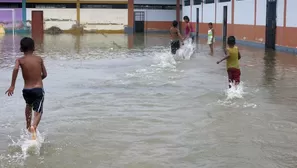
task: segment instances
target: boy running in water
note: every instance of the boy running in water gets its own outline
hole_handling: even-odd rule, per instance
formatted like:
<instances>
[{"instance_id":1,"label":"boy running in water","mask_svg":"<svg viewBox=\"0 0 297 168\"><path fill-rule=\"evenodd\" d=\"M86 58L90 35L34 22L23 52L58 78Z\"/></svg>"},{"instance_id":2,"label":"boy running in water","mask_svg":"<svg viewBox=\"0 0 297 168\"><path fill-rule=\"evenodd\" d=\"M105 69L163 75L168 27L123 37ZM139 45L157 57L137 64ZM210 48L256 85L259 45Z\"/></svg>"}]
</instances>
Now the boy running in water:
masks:
<instances>
[{"instance_id":1,"label":"boy running in water","mask_svg":"<svg viewBox=\"0 0 297 168\"><path fill-rule=\"evenodd\" d=\"M226 62L227 67L227 71L228 75L229 83L235 83L233 84L238 85L240 82L240 77L241 73L239 65L239 60L241 59L241 55L237 46L236 45L236 40L234 36L229 36L227 41L228 47L225 51L226 56L221 60L216 63L218 64L225 60L227 60L227 64ZM229 88L231 88L231 85L229 84Z\"/></svg>"},{"instance_id":2,"label":"boy running in water","mask_svg":"<svg viewBox=\"0 0 297 168\"><path fill-rule=\"evenodd\" d=\"M214 49L213 50L214 45L213 47L215 39L214 38L215 34L214 33L213 24L211 22L207 25L209 26L208 35L208 41L207 42L210 48L210 54L213 55Z\"/></svg>"},{"instance_id":3,"label":"boy running in water","mask_svg":"<svg viewBox=\"0 0 297 168\"><path fill-rule=\"evenodd\" d=\"M41 118L43 111L44 93L42 80L46 78L47 72L42 58L33 54L35 49L35 45L33 39L26 37L21 40L20 45L20 49L24 54L24 56L16 60L14 69L12 75L12 79L10 88L6 92L7 96L12 96L14 92L16 80L18 75L19 67L21 67L24 81L23 97L24 97L26 104L25 112L26 120L26 127L28 131L32 133L32 139L36 140L36 130ZM32 107L34 111L34 120L31 126L32 111Z\"/></svg>"},{"instance_id":4,"label":"boy running in water","mask_svg":"<svg viewBox=\"0 0 297 168\"><path fill-rule=\"evenodd\" d=\"M182 43L183 46L183 40L179 30L177 26L178 26L178 22L177 21L173 21L172 26L170 29L171 41L171 52L172 54L176 54L176 52L180 47L180 40Z\"/></svg>"},{"instance_id":5,"label":"boy running in water","mask_svg":"<svg viewBox=\"0 0 297 168\"><path fill-rule=\"evenodd\" d=\"M190 20L188 16L184 16L184 18L183 18L186 24L185 31L185 37L184 39L190 38L192 39L192 43L194 43L194 37L195 37L193 28L190 22Z\"/></svg>"}]
</instances>

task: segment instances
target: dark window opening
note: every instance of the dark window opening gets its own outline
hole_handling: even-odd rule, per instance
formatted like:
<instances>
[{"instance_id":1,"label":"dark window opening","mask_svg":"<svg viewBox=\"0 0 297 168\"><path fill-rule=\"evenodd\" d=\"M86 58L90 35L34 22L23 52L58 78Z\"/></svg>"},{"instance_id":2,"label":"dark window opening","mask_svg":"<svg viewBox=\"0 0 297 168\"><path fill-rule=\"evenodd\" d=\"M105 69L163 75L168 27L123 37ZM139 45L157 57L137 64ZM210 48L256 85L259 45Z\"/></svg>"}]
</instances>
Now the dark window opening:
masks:
<instances>
[{"instance_id":1,"label":"dark window opening","mask_svg":"<svg viewBox=\"0 0 297 168\"><path fill-rule=\"evenodd\" d=\"M202 0L194 0L194 5L201 5L202 4Z\"/></svg>"},{"instance_id":2,"label":"dark window opening","mask_svg":"<svg viewBox=\"0 0 297 168\"><path fill-rule=\"evenodd\" d=\"M214 0L205 0L205 4L215 3L214 2Z\"/></svg>"},{"instance_id":3,"label":"dark window opening","mask_svg":"<svg viewBox=\"0 0 297 168\"><path fill-rule=\"evenodd\" d=\"M219 0L219 2L230 2L232 0Z\"/></svg>"},{"instance_id":4,"label":"dark window opening","mask_svg":"<svg viewBox=\"0 0 297 168\"><path fill-rule=\"evenodd\" d=\"M127 9L128 7L128 5L126 4L80 4L80 8L94 8L101 9L99 8L103 9L101 8L106 9Z\"/></svg>"},{"instance_id":5,"label":"dark window opening","mask_svg":"<svg viewBox=\"0 0 297 168\"><path fill-rule=\"evenodd\" d=\"M74 3L68 3L64 4L56 3L27 3L26 6L26 8L76 8L76 4Z\"/></svg>"},{"instance_id":6,"label":"dark window opening","mask_svg":"<svg viewBox=\"0 0 297 168\"><path fill-rule=\"evenodd\" d=\"M190 0L184 0L184 6L190 6Z\"/></svg>"},{"instance_id":7,"label":"dark window opening","mask_svg":"<svg viewBox=\"0 0 297 168\"><path fill-rule=\"evenodd\" d=\"M143 4L135 4L134 7L134 9L146 9L161 10L174 10L176 9L176 5L159 5Z\"/></svg>"},{"instance_id":8,"label":"dark window opening","mask_svg":"<svg viewBox=\"0 0 297 168\"><path fill-rule=\"evenodd\" d=\"M22 3L14 3L2 2L4 3L0 3L0 8L22 8Z\"/></svg>"}]
</instances>

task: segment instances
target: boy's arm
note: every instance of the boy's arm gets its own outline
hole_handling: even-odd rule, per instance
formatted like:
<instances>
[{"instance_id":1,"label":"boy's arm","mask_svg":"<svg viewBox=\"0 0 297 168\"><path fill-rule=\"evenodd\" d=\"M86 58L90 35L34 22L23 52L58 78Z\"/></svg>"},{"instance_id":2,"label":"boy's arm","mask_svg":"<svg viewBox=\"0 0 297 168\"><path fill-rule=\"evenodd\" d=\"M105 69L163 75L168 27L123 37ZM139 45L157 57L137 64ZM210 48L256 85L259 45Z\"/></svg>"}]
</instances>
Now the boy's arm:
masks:
<instances>
[{"instance_id":1,"label":"boy's arm","mask_svg":"<svg viewBox=\"0 0 297 168\"><path fill-rule=\"evenodd\" d=\"M215 32L213 28L212 30L212 43L213 41L215 36Z\"/></svg>"},{"instance_id":2,"label":"boy's arm","mask_svg":"<svg viewBox=\"0 0 297 168\"><path fill-rule=\"evenodd\" d=\"M18 58L15 63L15 65L13 70L12 77L11 86L9 87L15 87L15 85L18 74L20 63Z\"/></svg>"},{"instance_id":3,"label":"boy's arm","mask_svg":"<svg viewBox=\"0 0 297 168\"><path fill-rule=\"evenodd\" d=\"M42 72L41 76L42 74L42 79L45 79L47 77L47 73L46 68L45 68L43 59L41 59Z\"/></svg>"},{"instance_id":4,"label":"boy's arm","mask_svg":"<svg viewBox=\"0 0 297 168\"><path fill-rule=\"evenodd\" d=\"M238 60L242 59L241 58L241 55L239 51L238 52Z\"/></svg>"},{"instance_id":5,"label":"boy's arm","mask_svg":"<svg viewBox=\"0 0 297 168\"><path fill-rule=\"evenodd\" d=\"M179 30L177 29L178 36L180 39L183 45L183 40L182 35L181 35Z\"/></svg>"},{"instance_id":6,"label":"boy's arm","mask_svg":"<svg viewBox=\"0 0 297 168\"><path fill-rule=\"evenodd\" d=\"M12 95L14 91L16 81L18 74L20 63L18 58L15 63L15 64L12 75L12 79L10 87L6 92L5 94L8 94L8 96L12 96Z\"/></svg>"},{"instance_id":7,"label":"boy's arm","mask_svg":"<svg viewBox=\"0 0 297 168\"><path fill-rule=\"evenodd\" d=\"M225 52L226 56L222 59L219 61L217 61L217 65L218 64L225 60L229 58L229 52L226 48Z\"/></svg>"}]
</instances>

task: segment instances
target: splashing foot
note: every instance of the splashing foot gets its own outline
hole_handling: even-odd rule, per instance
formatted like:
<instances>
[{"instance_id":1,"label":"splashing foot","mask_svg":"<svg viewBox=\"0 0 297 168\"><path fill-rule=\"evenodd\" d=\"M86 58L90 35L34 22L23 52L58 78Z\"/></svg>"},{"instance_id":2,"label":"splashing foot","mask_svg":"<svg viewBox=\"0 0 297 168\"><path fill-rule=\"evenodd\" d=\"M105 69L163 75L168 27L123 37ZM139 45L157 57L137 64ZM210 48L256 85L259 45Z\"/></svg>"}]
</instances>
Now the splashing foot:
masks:
<instances>
[{"instance_id":1,"label":"splashing foot","mask_svg":"<svg viewBox=\"0 0 297 168\"><path fill-rule=\"evenodd\" d=\"M32 140L36 140L36 136L37 138L36 134L36 130L33 125L32 127L31 125L30 131L32 134Z\"/></svg>"}]
</instances>

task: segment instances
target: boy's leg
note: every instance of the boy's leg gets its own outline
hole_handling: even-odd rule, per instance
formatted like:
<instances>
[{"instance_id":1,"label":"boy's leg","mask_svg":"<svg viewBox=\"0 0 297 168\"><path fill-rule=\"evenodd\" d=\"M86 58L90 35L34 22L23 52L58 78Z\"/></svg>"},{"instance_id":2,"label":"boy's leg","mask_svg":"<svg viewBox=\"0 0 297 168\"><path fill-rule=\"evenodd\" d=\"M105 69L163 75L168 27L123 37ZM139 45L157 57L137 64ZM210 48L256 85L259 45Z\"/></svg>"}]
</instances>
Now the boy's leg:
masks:
<instances>
[{"instance_id":1,"label":"boy's leg","mask_svg":"<svg viewBox=\"0 0 297 168\"><path fill-rule=\"evenodd\" d=\"M38 126L42 116L42 113L38 112L34 112L34 119L32 125L35 129L36 130Z\"/></svg>"},{"instance_id":2,"label":"boy's leg","mask_svg":"<svg viewBox=\"0 0 297 168\"><path fill-rule=\"evenodd\" d=\"M192 41L192 45L194 42L195 38L195 34L193 32L191 35Z\"/></svg>"},{"instance_id":3,"label":"boy's leg","mask_svg":"<svg viewBox=\"0 0 297 168\"><path fill-rule=\"evenodd\" d=\"M41 118L43 111L44 94L44 92L42 88L37 88L36 90L36 94L37 96L34 103L33 102L34 118L33 123L31 127L31 130L33 134L32 138L35 139L36 139L36 130L38 126L41 119Z\"/></svg>"},{"instance_id":4,"label":"boy's leg","mask_svg":"<svg viewBox=\"0 0 297 168\"><path fill-rule=\"evenodd\" d=\"M236 69L234 72L234 77L235 75L234 79L235 81L235 85L238 85L240 83L240 79L241 73L240 69Z\"/></svg>"},{"instance_id":5,"label":"boy's leg","mask_svg":"<svg viewBox=\"0 0 297 168\"><path fill-rule=\"evenodd\" d=\"M26 104L25 112L26 120L26 126L27 130L31 131L29 130L31 129L29 129L31 125L32 113L32 107L30 105Z\"/></svg>"},{"instance_id":6,"label":"boy's leg","mask_svg":"<svg viewBox=\"0 0 297 168\"><path fill-rule=\"evenodd\" d=\"M213 43L209 44L211 45L211 54L213 54Z\"/></svg>"},{"instance_id":7,"label":"boy's leg","mask_svg":"<svg viewBox=\"0 0 297 168\"><path fill-rule=\"evenodd\" d=\"M172 41L170 45L171 45L171 54L175 54L176 52L175 48L174 47L174 42Z\"/></svg>"},{"instance_id":8,"label":"boy's leg","mask_svg":"<svg viewBox=\"0 0 297 168\"><path fill-rule=\"evenodd\" d=\"M230 68L227 70L228 76L229 88L231 88L232 78L232 69Z\"/></svg>"},{"instance_id":9,"label":"boy's leg","mask_svg":"<svg viewBox=\"0 0 297 168\"><path fill-rule=\"evenodd\" d=\"M213 44L209 44L210 49L210 53L212 56L213 52Z\"/></svg>"},{"instance_id":10,"label":"boy's leg","mask_svg":"<svg viewBox=\"0 0 297 168\"><path fill-rule=\"evenodd\" d=\"M23 97L26 103L25 111L26 125L27 130L30 132L30 129L29 129L31 125L32 113L32 103L33 105L32 97L30 93L30 90L26 89L23 89Z\"/></svg>"},{"instance_id":11,"label":"boy's leg","mask_svg":"<svg viewBox=\"0 0 297 168\"><path fill-rule=\"evenodd\" d=\"M31 128L30 126L30 130L32 134L32 139L35 140L37 138L36 131L41 119L42 115L42 111L40 112L38 112L34 111L34 118Z\"/></svg>"},{"instance_id":12,"label":"boy's leg","mask_svg":"<svg viewBox=\"0 0 297 168\"><path fill-rule=\"evenodd\" d=\"M180 47L180 42L178 41L173 41L171 44L171 52L172 54L176 54L177 51Z\"/></svg>"}]
</instances>

